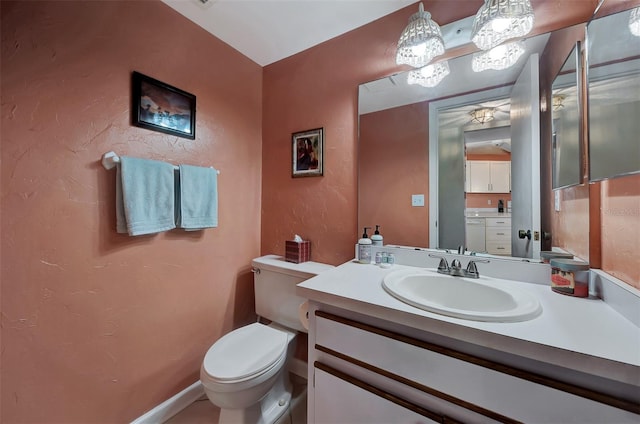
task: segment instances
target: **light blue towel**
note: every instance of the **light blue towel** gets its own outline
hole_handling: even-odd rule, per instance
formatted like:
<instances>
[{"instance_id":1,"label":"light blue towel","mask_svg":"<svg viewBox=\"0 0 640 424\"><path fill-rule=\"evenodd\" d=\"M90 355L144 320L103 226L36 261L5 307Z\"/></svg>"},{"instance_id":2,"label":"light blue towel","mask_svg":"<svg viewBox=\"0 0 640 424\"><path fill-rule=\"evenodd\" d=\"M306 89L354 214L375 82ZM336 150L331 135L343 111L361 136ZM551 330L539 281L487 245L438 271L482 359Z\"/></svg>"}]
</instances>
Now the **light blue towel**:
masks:
<instances>
[{"instance_id":1,"label":"light blue towel","mask_svg":"<svg viewBox=\"0 0 640 424\"><path fill-rule=\"evenodd\" d=\"M180 165L179 192L179 201L177 226L186 230L198 230L206 228L218 227L218 201L217 178L217 172L214 168L209 168L186 165Z\"/></svg>"},{"instance_id":2,"label":"light blue towel","mask_svg":"<svg viewBox=\"0 0 640 424\"><path fill-rule=\"evenodd\" d=\"M173 165L165 162L121 156L117 171L116 192L116 202L117 232L122 233L127 233L132 236L161 232L175 228L175 181Z\"/></svg>"}]
</instances>

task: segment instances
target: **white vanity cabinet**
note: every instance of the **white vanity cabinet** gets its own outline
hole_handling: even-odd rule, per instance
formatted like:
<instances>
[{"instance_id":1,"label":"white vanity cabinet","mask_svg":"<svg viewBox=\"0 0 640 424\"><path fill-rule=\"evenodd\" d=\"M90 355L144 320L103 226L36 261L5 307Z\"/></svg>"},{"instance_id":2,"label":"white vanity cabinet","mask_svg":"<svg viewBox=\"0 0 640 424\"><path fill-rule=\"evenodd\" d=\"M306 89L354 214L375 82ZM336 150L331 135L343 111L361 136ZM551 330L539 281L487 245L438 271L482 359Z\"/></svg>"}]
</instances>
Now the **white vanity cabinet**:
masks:
<instances>
[{"instance_id":1,"label":"white vanity cabinet","mask_svg":"<svg viewBox=\"0 0 640 424\"><path fill-rule=\"evenodd\" d=\"M466 161L466 192L475 193L507 193L511 192L510 181L511 163L508 161Z\"/></svg>"},{"instance_id":2,"label":"white vanity cabinet","mask_svg":"<svg viewBox=\"0 0 640 424\"><path fill-rule=\"evenodd\" d=\"M495 255L511 256L511 216L504 217L467 217L465 228L465 245L468 250L475 252L484 252Z\"/></svg>"},{"instance_id":3,"label":"white vanity cabinet","mask_svg":"<svg viewBox=\"0 0 640 424\"><path fill-rule=\"evenodd\" d=\"M640 418L633 404L597 392L499 363L487 358L441 346L422 337L414 337L401 329L397 332L385 329L386 321L358 315L348 311L312 302L309 337L309 378L308 423L368 423L491 422L514 423L520 422L557 423L638 423Z\"/></svg>"},{"instance_id":4,"label":"white vanity cabinet","mask_svg":"<svg viewBox=\"0 0 640 424\"><path fill-rule=\"evenodd\" d=\"M498 218L492 217L488 217L486 220L485 234L486 238L486 251L490 254L511 256L511 217L502 217Z\"/></svg>"}]
</instances>

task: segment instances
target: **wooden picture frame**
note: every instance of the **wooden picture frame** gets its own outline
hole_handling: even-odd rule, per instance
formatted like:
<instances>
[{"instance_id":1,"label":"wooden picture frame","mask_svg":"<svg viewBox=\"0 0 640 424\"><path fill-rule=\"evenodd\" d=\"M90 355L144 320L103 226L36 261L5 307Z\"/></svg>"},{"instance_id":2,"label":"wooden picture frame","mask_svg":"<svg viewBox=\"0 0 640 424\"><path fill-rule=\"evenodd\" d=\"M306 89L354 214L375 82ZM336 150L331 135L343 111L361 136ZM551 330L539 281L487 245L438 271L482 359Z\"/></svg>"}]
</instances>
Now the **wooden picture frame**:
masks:
<instances>
[{"instance_id":1,"label":"wooden picture frame","mask_svg":"<svg viewBox=\"0 0 640 424\"><path fill-rule=\"evenodd\" d=\"M132 77L132 122L135 126L194 140L196 125L195 117L196 111L196 96L150 77L134 71Z\"/></svg>"},{"instance_id":2,"label":"wooden picture frame","mask_svg":"<svg viewBox=\"0 0 640 424\"><path fill-rule=\"evenodd\" d=\"M292 136L292 177L311 177L323 175L324 128L317 128L315 129L293 133Z\"/></svg>"}]
</instances>

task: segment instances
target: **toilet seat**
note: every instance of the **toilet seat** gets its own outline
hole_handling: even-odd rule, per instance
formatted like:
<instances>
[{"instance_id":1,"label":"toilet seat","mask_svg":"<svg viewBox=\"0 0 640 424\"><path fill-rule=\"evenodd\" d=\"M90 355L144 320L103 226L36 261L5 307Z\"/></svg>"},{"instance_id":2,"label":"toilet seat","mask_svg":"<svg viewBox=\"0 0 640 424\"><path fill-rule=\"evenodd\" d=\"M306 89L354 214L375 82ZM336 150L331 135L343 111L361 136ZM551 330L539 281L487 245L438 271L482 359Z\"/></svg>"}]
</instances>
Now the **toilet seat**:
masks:
<instances>
[{"instance_id":1,"label":"toilet seat","mask_svg":"<svg viewBox=\"0 0 640 424\"><path fill-rule=\"evenodd\" d=\"M284 332L258 323L254 323L230 332L213 344L206 354L203 363L202 369L213 383L237 383L253 379L268 372L273 368L280 365L286 356L288 343L288 335Z\"/></svg>"}]
</instances>

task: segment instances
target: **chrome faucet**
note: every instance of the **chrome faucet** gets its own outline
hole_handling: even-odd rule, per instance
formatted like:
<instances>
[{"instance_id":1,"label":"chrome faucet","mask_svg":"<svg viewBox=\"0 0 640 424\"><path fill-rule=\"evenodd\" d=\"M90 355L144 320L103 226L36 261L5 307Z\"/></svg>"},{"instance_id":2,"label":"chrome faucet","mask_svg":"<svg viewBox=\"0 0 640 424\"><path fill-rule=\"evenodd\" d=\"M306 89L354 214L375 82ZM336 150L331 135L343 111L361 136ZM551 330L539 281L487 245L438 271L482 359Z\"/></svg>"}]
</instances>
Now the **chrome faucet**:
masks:
<instances>
[{"instance_id":1,"label":"chrome faucet","mask_svg":"<svg viewBox=\"0 0 640 424\"><path fill-rule=\"evenodd\" d=\"M477 269L476 263L489 263L489 260L470 260L466 269L463 269L459 259L453 259L450 267L445 257L429 254L429 256L440 260L437 270L438 273L446 275L478 279L480 275Z\"/></svg>"}]
</instances>

